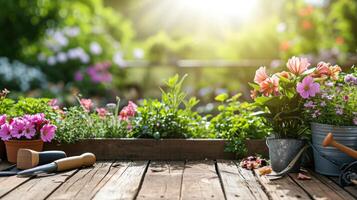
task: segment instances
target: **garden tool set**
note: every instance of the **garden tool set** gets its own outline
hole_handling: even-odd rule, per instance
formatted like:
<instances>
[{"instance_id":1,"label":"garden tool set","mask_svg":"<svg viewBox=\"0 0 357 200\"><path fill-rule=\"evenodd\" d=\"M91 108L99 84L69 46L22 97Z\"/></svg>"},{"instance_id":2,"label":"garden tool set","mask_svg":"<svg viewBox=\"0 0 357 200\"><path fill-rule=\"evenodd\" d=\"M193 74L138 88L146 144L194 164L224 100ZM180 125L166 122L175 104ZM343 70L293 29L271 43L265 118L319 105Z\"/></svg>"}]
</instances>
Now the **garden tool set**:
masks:
<instances>
[{"instance_id":1,"label":"garden tool set","mask_svg":"<svg viewBox=\"0 0 357 200\"><path fill-rule=\"evenodd\" d=\"M38 152L28 149L19 149L17 156L17 163L4 170L0 172L0 176L9 176L16 175L24 177L32 176L44 173L46 174L74 169L91 166L95 163L96 159L95 155L91 153L85 153L79 156L67 157L64 151L50 151Z\"/></svg>"}]
</instances>

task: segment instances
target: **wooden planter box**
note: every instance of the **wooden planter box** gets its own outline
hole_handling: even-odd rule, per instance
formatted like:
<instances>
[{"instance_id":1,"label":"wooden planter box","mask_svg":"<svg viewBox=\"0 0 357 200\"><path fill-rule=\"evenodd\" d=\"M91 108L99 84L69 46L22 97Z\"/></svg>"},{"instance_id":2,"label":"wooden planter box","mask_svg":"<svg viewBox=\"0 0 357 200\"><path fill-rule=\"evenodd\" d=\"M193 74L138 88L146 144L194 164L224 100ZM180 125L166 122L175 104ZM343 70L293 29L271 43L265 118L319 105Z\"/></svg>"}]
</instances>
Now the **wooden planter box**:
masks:
<instances>
[{"instance_id":1,"label":"wooden planter box","mask_svg":"<svg viewBox=\"0 0 357 200\"><path fill-rule=\"evenodd\" d=\"M98 160L177 160L192 160L215 159L236 159L236 154L224 151L227 140L215 139L162 139L158 140L152 139L135 139L131 138L111 139L99 139L85 139L73 144L45 143L44 150L62 150L66 152L68 156L79 155L86 152L91 152L95 154ZM248 140L247 143L249 155L253 155L256 153L262 155L267 155L265 140Z\"/></svg>"}]
</instances>

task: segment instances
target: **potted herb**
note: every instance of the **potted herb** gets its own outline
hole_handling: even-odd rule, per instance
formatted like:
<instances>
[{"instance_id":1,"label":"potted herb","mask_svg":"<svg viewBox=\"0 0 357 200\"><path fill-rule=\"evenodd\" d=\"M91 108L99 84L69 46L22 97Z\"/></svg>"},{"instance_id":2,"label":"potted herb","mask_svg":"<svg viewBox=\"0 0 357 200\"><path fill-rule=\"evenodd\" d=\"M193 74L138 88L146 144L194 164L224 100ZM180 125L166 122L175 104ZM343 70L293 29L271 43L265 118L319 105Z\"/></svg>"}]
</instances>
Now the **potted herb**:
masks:
<instances>
[{"instance_id":1,"label":"potted herb","mask_svg":"<svg viewBox=\"0 0 357 200\"><path fill-rule=\"evenodd\" d=\"M49 120L44 117L46 116L42 113L32 115L25 115L21 117L8 118L7 115L0 115L0 137L5 143L8 161L12 163L16 163L17 159L17 153L18 149L23 148L31 149L37 151L42 151L43 147L43 142L50 142L54 138L57 126L50 124Z\"/></svg>"},{"instance_id":2,"label":"potted herb","mask_svg":"<svg viewBox=\"0 0 357 200\"><path fill-rule=\"evenodd\" d=\"M357 69L354 69L354 72L350 74L338 74L342 70L337 66L333 66L328 63L320 62L317 66L313 74L314 79L321 84L320 93L313 97L305 97L304 112L306 120L311 123L312 137L314 151L315 171L324 175L337 176L340 174L340 166L347 163L354 161L354 159L332 147L322 147L322 142L328 133L333 133L335 139L339 142L354 149L357 149Z\"/></svg>"},{"instance_id":3,"label":"potted herb","mask_svg":"<svg viewBox=\"0 0 357 200\"><path fill-rule=\"evenodd\" d=\"M307 68L311 65L306 58L291 57L288 61L286 65L289 71L284 71L269 75L267 73L265 67L260 67L256 72L254 79L254 83L249 84L254 88L251 92L251 97L254 99L255 105L262 109L261 115L265 117L268 123L272 128L273 135L267 138L267 143L269 150L269 156L273 170L279 172L286 168L290 162L305 145L305 141L303 139L307 132L308 128L302 117L303 103L303 99L299 93L299 82L309 75L311 72ZM303 89L307 94L305 95L314 96L318 91L318 85L311 83L304 85ZM297 171L299 168L299 162L297 162L292 171Z\"/></svg>"},{"instance_id":4,"label":"potted herb","mask_svg":"<svg viewBox=\"0 0 357 200\"><path fill-rule=\"evenodd\" d=\"M214 117L210 120L210 131L217 135L218 138L223 138L229 140L226 150L230 152L234 152L239 157L258 154L266 157L268 151L264 139L271 132L271 128L266 123L266 119L256 115L257 110L256 106L251 103L245 102L240 102L239 99L241 95L240 93L230 97L224 93L219 95L214 99L221 103L218 107L219 114Z\"/></svg>"}]
</instances>

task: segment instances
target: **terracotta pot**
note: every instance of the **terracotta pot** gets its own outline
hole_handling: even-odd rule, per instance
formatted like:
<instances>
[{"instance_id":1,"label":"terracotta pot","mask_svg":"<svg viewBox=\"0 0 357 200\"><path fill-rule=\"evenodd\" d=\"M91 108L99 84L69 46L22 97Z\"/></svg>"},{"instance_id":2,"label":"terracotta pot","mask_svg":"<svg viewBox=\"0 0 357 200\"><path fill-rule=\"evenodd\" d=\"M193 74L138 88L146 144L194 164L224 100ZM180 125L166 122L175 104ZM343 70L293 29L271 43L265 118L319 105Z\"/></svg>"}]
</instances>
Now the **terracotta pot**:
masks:
<instances>
[{"instance_id":1,"label":"terracotta pot","mask_svg":"<svg viewBox=\"0 0 357 200\"><path fill-rule=\"evenodd\" d=\"M5 141L6 150L7 154L7 158L10 163L16 163L17 161L17 152L20 148L24 148L33 150L38 151L42 151L43 149L43 141L40 139L36 140L13 140Z\"/></svg>"}]
</instances>

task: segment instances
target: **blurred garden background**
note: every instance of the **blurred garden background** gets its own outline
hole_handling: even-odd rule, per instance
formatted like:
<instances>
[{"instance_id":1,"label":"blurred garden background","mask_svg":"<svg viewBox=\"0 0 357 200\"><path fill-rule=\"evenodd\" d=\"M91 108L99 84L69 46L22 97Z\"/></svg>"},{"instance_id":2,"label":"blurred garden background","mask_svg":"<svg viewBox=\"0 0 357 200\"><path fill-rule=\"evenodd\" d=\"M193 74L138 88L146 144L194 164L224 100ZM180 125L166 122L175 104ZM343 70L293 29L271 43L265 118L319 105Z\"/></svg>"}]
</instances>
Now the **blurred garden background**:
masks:
<instances>
[{"instance_id":1,"label":"blurred garden background","mask_svg":"<svg viewBox=\"0 0 357 200\"><path fill-rule=\"evenodd\" d=\"M198 112L209 113L214 107L212 103L216 95L225 92L233 94L242 92L244 99L249 99L249 87L247 83L253 79L255 71L261 65L278 70L285 66L284 60L294 55L307 57L314 64L321 60L333 63L337 63L347 71L357 60L357 0L180 0L0 0L0 88L6 88L11 91L9 97L27 96L56 98L64 105L71 105L76 101L74 95L79 93L88 98L93 98L100 104L111 102L118 96L125 101L161 96L158 88L164 79L175 74L189 74L184 88L188 94L197 96L200 100Z\"/></svg>"}]
</instances>

